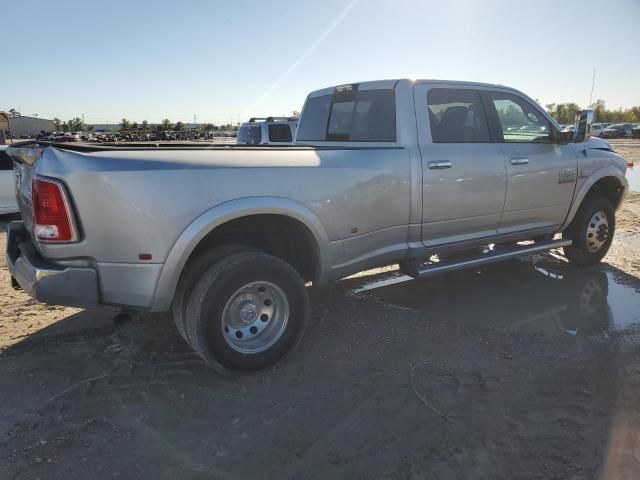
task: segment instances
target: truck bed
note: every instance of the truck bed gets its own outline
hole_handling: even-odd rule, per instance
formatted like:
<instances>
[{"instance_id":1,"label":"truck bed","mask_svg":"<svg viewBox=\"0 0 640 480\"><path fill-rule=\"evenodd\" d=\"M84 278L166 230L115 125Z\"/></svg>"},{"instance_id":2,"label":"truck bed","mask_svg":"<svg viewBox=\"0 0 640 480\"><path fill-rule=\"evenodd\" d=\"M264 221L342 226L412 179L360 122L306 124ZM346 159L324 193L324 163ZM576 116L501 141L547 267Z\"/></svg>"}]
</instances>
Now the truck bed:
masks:
<instances>
[{"instance_id":1,"label":"truck bed","mask_svg":"<svg viewBox=\"0 0 640 480\"><path fill-rule=\"evenodd\" d=\"M90 153L92 152L138 150L249 150L253 151L260 150L272 151L277 150L296 150L300 151L319 150L360 150L373 148L378 149L398 149L403 147L394 146L384 147L378 146L374 147L368 146L339 146L279 145L260 145L226 144L203 142L151 142L145 143L137 142L99 143L101 144L42 141L38 140L15 143L11 147L18 147L49 146L64 150Z\"/></svg>"}]
</instances>

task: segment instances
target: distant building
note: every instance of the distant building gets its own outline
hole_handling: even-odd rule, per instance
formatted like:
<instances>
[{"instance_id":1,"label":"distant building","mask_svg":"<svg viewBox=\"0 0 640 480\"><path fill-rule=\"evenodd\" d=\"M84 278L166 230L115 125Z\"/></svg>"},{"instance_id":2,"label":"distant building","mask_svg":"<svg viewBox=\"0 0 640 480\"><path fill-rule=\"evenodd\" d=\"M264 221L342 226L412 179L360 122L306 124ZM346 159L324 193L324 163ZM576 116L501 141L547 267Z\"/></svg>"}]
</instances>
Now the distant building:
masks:
<instances>
[{"instance_id":1,"label":"distant building","mask_svg":"<svg viewBox=\"0 0 640 480\"><path fill-rule=\"evenodd\" d=\"M8 122L9 131L5 132L8 136L9 132L14 138L25 137L34 137L41 133L41 131L47 132L51 132L55 130L55 123L51 120L36 117L24 116L18 116L16 117L9 117Z\"/></svg>"}]
</instances>

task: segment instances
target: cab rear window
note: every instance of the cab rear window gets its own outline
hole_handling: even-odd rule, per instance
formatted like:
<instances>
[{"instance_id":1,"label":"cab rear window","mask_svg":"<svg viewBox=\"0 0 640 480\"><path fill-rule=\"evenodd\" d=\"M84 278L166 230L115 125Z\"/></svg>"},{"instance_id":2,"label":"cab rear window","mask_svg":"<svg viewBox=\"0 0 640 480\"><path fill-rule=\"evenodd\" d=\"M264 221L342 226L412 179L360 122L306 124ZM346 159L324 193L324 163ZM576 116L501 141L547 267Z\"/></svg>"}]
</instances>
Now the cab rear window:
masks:
<instances>
[{"instance_id":1,"label":"cab rear window","mask_svg":"<svg viewBox=\"0 0 640 480\"><path fill-rule=\"evenodd\" d=\"M396 141L395 94L393 89L357 90L347 95L324 95L309 99L305 107L298 130L297 140L304 141L363 142L392 142Z\"/></svg>"}]
</instances>

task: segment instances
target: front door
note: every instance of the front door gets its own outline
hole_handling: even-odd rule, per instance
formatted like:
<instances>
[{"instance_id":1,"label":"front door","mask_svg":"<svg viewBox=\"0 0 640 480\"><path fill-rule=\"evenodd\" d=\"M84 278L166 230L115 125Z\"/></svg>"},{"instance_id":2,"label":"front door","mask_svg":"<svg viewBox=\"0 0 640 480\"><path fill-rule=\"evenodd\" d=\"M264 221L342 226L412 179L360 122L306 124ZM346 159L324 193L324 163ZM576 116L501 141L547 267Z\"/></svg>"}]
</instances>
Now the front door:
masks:
<instances>
[{"instance_id":1,"label":"front door","mask_svg":"<svg viewBox=\"0 0 640 480\"><path fill-rule=\"evenodd\" d=\"M487 92L485 96L490 123L496 126L494 130L505 156L508 175L504 213L498 229L498 234L540 229L553 229L564 222L573 197L577 176L577 156L571 145L559 145L554 143L551 133L551 125L541 111L525 98L508 92Z\"/></svg>"},{"instance_id":2,"label":"front door","mask_svg":"<svg viewBox=\"0 0 640 480\"><path fill-rule=\"evenodd\" d=\"M487 119L479 92L472 88L419 84L413 89L423 173L422 241L427 246L456 243L484 238L488 240L495 236L503 210L506 186L506 169L504 156L499 144L491 143Z\"/></svg>"}]
</instances>

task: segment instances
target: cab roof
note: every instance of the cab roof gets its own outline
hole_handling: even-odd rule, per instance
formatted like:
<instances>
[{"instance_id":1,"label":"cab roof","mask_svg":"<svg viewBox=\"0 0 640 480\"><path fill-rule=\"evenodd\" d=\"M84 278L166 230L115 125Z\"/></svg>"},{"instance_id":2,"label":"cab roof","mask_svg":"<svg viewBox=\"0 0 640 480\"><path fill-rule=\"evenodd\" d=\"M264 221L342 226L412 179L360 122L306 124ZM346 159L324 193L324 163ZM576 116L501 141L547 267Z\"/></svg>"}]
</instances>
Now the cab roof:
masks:
<instances>
[{"instance_id":1,"label":"cab roof","mask_svg":"<svg viewBox=\"0 0 640 480\"><path fill-rule=\"evenodd\" d=\"M429 83L436 84L446 84L455 85L476 86L481 87L510 88L499 84L453 80L431 79L421 79L400 78L396 79L390 79L369 81L359 82L355 82L332 86L311 92L309 97L314 97L334 93L339 88L343 88L352 85L358 85L359 90L388 89L393 89L400 84L408 85Z\"/></svg>"}]
</instances>

